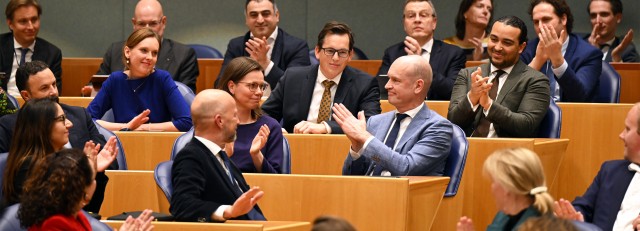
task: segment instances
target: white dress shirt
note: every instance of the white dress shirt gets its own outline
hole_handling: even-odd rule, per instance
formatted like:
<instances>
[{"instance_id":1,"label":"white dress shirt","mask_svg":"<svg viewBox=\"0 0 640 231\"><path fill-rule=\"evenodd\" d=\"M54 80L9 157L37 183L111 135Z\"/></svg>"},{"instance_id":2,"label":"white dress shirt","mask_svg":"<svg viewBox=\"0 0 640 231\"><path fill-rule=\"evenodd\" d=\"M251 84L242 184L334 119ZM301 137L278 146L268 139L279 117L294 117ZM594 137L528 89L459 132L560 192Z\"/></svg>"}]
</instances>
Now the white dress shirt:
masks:
<instances>
[{"instance_id":1,"label":"white dress shirt","mask_svg":"<svg viewBox=\"0 0 640 231\"><path fill-rule=\"evenodd\" d=\"M323 94L325 89L322 83L325 80L329 80L329 79L324 76L319 67L316 80L313 91L310 105L309 109L309 113L306 121L317 123L317 119ZM331 105L333 105L334 100L338 85L341 79L342 72L330 81L336 82L330 89L331 93ZM330 134L331 132L330 126L325 122L323 122L327 130L327 133ZM329 116L329 120L332 120L331 116Z\"/></svg>"},{"instance_id":2,"label":"white dress shirt","mask_svg":"<svg viewBox=\"0 0 640 231\"><path fill-rule=\"evenodd\" d=\"M640 208L640 173L637 171L640 171L640 167L636 163L631 163L628 167L630 171L634 171L635 173L627 189L619 210L617 217L614 223L613 230L616 231L633 231L634 229L632 225L633 220L638 217L638 213Z\"/></svg>"},{"instance_id":3,"label":"white dress shirt","mask_svg":"<svg viewBox=\"0 0 640 231\"><path fill-rule=\"evenodd\" d=\"M427 61L428 63L430 60L430 56L432 49L434 41L432 37L426 44L422 46L423 52L422 50L421 56L425 58Z\"/></svg>"},{"instance_id":4,"label":"white dress shirt","mask_svg":"<svg viewBox=\"0 0 640 231\"><path fill-rule=\"evenodd\" d=\"M512 70L515 65L508 67L500 70L506 71L504 72L506 73L499 77L498 81L499 81L498 89L496 95L496 100L499 93L500 91L506 81L508 76ZM492 82L495 77L496 77L498 68L491 64L491 68L490 70L492 71L489 77L488 83ZM496 138L498 137L492 122L489 128L488 136L486 137L491 138ZM478 108L480 104L479 103L474 106L469 97L469 94L467 94L467 99L472 107L472 111L475 112ZM491 105L489 108L483 109L483 112L486 118L487 114L488 115L492 105L493 105L493 101Z\"/></svg>"},{"instance_id":5,"label":"white dress shirt","mask_svg":"<svg viewBox=\"0 0 640 231\"><path fill-rule=\"evenodd\" d=\"M267 53L267 58L268 60L269 58L270 62L266 69L265 67L264 74L265 76L269 74L271 70L274 65L275 64L271 61L271 57L275 42L276 39L278 34L278 27L276 27L274 31L267 39L267 44L269 47L269 49ZM249 37L254 38L254 36L251 32Z\"/></svg>"},{"instance_id":6,"label":"white dress shirt","mask_svg":"<svg viewBox=\"0 0 640 231\"><path fill-rule=\"evenodd\" d=\"M7 91L9 95L16 96L20 96L20 93L17 87L16 82L15 76L17 70L20 65L20 61L22 56L21 48L23 47L14 39L14 56L12 68L9 79L7 83ZM27 47L30 50L26 53L25 62L31 62L35 44L35 39L32 44Z\"/></svg>"}]
</instances>

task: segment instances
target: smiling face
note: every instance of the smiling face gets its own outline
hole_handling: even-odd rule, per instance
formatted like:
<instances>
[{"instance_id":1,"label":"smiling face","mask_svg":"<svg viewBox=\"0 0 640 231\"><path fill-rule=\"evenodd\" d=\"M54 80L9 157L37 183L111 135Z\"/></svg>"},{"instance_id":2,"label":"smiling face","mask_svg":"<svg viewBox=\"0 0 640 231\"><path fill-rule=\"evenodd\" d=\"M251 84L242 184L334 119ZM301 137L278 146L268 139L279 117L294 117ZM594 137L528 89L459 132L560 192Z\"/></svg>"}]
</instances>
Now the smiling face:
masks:
<instances>
[{"instance_id":1,"label":"smiling face","mask_svg":"<svg viewBox=\"0 0 640 231\"><path fill-rule=\"evenodd\" d=\"M471 6L464 14L465 19L468 23L480 26L484 28L488 25L492 10L492 4L490 0L476 0Z\"/></svg>"},{"instance_id":2,"label":"smiling face","mask_svg":"<svg viewBox=\"0 0 640 231\"><path fill-rule=\"evenodd\" d=\"M31 75L27 81L26 89L21 91L20 93L23 99L27 101L33 99L39 99L49 97L57 97L58 93L55 76L49 68L47 68L33 75Z\"/></svg>"},{"instance_id":3,"label":"smiling face","mask_svg":"<svg viewBox=\"0 0 640 231\"><path fill-rule=\"evenodd\" d=\"M236 102L238 108L242 108L248 110L253 110L259 108L261 98L264 92L259 85L264 84L264 74L260 70L256 70L249 73L241 79L235 84L232 80L228 82L229 86L229 90L233 96ZM252 85L257 85L258 87L252 91L251 88Z\"/></svg>"},{"instance_id":4,"label":"smiling face","mask_svg":"<svg viewBox=\"0 0 640 231\"><path fill-rule=\"evenodd\" d=\"M347 64L351 59L353 52L349 50L349 44L350 40L348 34L327 34L324 38L322 47L315 47L315 56L319 61L320 69L322 73L326 78L331 79L335 78L339 74L346 68ZM331 56L327 56L324 49L331 49L337 51ZM348 57L340 57L339 54L341 52L348 52Z\"/></svg>"},{"instance_id":5,"label":"smiling face","mask_svg":"<svg viewBox=\"0 0 640 231\"><path fill-rule=\"evenodd\" d=\"M60 105L56 104L57 110L56 117L53 119L55 120L52 126L51 135L51 143L54 150L61 150L69 141L69 129L73 126L72 122L67 119Z\"/></svg>"},{"instance_id":6,"label":"smiling face","mask_svg":"<svg viewBox=\"0 0 640 231\"><path fill-rule=\"evenodd\" d=\"M501 69L514 65L519 59L520 54L526 46L526 43L519 44L520 29L512 26L507 25L501 22L495 22L492 28L488 45L488 52L490 56L490 60L493 65Z\"/></svg>"},{"instance_id":7,"label":"smiling face","mask_svg":"<svg viewBox=\"0 0 640 231\"><path fill-rule=\"evenodd\" d=\"M6 21L10 29L13 31L13 35L16 40L21 46L26 47L34 42L39 31L40 25L40 20L37 8L31 5L27 5L18 8L14 11L13 18Z\"/></svg>"},{"instance_id":8,"label":"smiling face","mask_svg":"<svg viewBox=\"0 0 640 231\"><path fill-rule=\"evenodd\" d=\"M404 29L407 35L419 41L426 42L433 37L433 33L436 28L437 20L432 9L430 3L426 2L410 2L405 6L404 10L403 21Z\"/></svg>"},{"instance_id":9,"label":"smiling face","mask_svg":"<svg viewBox=\"0 0 640 231\"><path fill-rule=\"evenodd\" d=\"M532 11L532 16L535 30L536 34L540 34L540 23L545 25L550 26L554 29L557 35L560 35L562 30L566 30L567 16L562 14L562 18L555 14L554 10L555 10L554 6L546 2L542 2L535 6Z\"/></svg>"},{"instance_id":10,"label":"smiling face","mask_svg":"<svg viewBox=\"0 0 640 231\"><path fill-rule=\"evenodd\" d=\"M159 51L159 44L157 39L153 37L147 37L135 46L132 48L125 46L124 51L124 55L129 61L130 77L145 77L149 75L153 70L157 60L157 56Z\"/></svg>"},{"instance_id":11,"label":"smiling face","mask_svg":"<svg viewBox=\"0 0 640 231\"><path fill-rule=\"evenodd\" d=\"M274 5L270 1L266 0L260 1L251 1L247 4L245 18L246 16L246 24L252 34L256 37L260 38L265 37L269 37L273 32L277 26L279 19L279 12L274 12Z\"/></svg>"},{"instance_id":12,"label":"smiling face","mask_svg":"<svg viewBox=\"0 0 640 231\"><path fill-rule=\"evenodd\" d=\"M611 3L608 1L592 1L589 6L590 20L592 28L599 24L601 29L598 33L603 41L607 41L613 39L615 36L616 29L622 18L622 14L613 14Z\"/></svg>"}]
</instances>

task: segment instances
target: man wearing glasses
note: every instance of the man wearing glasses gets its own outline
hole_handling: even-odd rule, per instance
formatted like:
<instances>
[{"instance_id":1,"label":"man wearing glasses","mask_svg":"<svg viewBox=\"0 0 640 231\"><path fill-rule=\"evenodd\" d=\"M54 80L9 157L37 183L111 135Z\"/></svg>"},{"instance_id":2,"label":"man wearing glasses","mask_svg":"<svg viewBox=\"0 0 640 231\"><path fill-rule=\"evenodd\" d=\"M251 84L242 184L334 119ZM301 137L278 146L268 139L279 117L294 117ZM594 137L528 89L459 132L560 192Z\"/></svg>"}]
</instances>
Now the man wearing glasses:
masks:
<instances>
[{"instance_id":1,"label":"man wearing glasses","mask_svg":"<svg viewBox=\"0 0 640 231\"><path fill-rule=\"evenodd\" d=\"M382 64L377 75L386 75L390 66L398 57L415 54L420 55L426 59L432 67L433 75L433 80L427 96L428 100L450 100L453 86L459 70L465 67L466 58L462 49L456 46L444 43L442 41L433 39L433 34L435 30L437 21L436 12L432 2L428 0L407 0L404 7L403 20L404 29L407 35L404 41L396 44L386 49L382 60Z\"/></svg>"},{"instance_id":2,"label":"man wearing glasses","mask_svg":"<svg viewBox=\"0 0 640 231\"><path fill-rule=\"evenodd\" d=\"M315 50L315 56L319 60L319 64L303 67L290 67L280 80L270 96L262 106L262 110L267 114L278 121L282 120L283 128L290 133L319 134L342 134L343 132L339 125L331 119L331 104L336 103L341 103L353 114L363 111L366 118L381 113L378 84L375 78L359 70L346 66L353 55L353 46L354 42L351 30L346 24L337 22L328 22L320 32Z\"/></svg>"},{"instance_id":3,"label":"man wearing glasses","mask_svg":"<svg viewBox=\"0 0 640 231\"><path fill-rule=\"evenodd\" d=\"M181 82L188 86L195 92L196 82L199 72L195 51L191 48L185 45L163 37L163 34L166 24L167 17L163 15L162 5L156 0L140 0L136 6L132 20L133 27L134 31L144 27L148 27L158 34L162 40L157 60L156 67L169 72L174 80ZM125 41L121 41L112 44L103 57L103 61L97 74L107 75L115 71L124 70L124 65L122 61L122 52Z\"/></svg>"},{"instance_id":4,"label":"man wearing glasses","mask_svg":"<svg viewBox=\"0 0 640 231\"><path fill-rule=\"evenodd\" d=\"M287 33L282 29L278 27L279 17L279 12L274 0L247 0L245 4L245 16L246 24L250 31L243 36L237 37L229 41L220 73L217 79L221 78L229 62L236 57L247 56L259 62L264 72L265 78L273 90L287 68L297 66L306 66L310 65L309 54L309 49L306 42Z\"/></svg>"}]
</instances>

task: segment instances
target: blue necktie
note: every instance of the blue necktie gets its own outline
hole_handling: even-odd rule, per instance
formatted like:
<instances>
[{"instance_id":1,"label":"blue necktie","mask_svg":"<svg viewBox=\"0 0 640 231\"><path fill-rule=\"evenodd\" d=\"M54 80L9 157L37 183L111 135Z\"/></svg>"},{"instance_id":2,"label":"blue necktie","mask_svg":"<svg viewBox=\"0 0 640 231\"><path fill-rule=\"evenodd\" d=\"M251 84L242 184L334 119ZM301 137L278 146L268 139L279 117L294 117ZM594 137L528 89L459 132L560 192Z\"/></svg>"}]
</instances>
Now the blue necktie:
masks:
<instances>
[{"instance_id":1,"label":"blue necktie","mask_svg":"<svg viewBox=\"0 0 640 231\"><path fill-rule=\"evenodd\" d=\"M553 69L552 65L550 61L548 61L547 60L545 73L548 78L549 78L550 84L550 88L551 98L553 98L555 102L560 101L560 96L556 96L555 94L556 84L555 74L553 73Z\"/></svg>"},{"instance_id":2,"label":"blue necktie","mask_svg":"<svg viewBox=\"0 0 640 231\"><path fill-rule=\"evenodd\" d=\"M400 129L400 125L403 119L404 121L404 119L409 116L407 114L397 113L396 115L396 119L389 133L385 142L385 143L389 148L393 149L395 143ZM383 169L381 164L375 164L375 162L372 162L372 164L369 168L369 172L365 175L369 175L371 169L373 169L373 176L377 176L381 175ZM376 167L371 167L374 166Z\"/></svg>"},{"instance_id":3,"label":"blue necktie","mask_svg":"<svg viewBox=\"0 0 640 231\"><path fill-rule=\"evenodd\" d=\"M19 66L23 66L26 62L26 55L29 50L29 48L19 48L21 52L21 56L20 61L18 64Z\"/></svg>"},{"instance_id":4,"label":"blue necktie","mask_svg":"<svg viewBox=\"0 0 640 231\"><path fill-rule=\"evenodd\" d=\"M235 190L237 194L238 192L238 197L243 194L243 193L237 182L233 176L232 172L231 171L231 164L229 159L225 151L221 150L219 154L225 165L228 171L227 173L232 184L233 185L232 190ZM252 220L266 220L266 218L259 212L253 207L247 214L248 217Z\"/></svg>"}]
</instances>

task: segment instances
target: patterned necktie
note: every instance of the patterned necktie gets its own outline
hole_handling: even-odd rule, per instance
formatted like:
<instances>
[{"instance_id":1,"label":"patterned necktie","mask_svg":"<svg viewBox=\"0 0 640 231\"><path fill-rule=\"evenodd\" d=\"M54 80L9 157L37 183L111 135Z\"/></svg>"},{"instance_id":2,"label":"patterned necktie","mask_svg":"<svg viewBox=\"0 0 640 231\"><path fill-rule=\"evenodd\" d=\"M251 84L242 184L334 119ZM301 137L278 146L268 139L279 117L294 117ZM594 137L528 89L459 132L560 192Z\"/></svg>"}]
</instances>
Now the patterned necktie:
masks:
<instances>
[{"instance_id":1,"label":"patterned necktie","mask_svg":"<svg viewBox=\"0 0 640 231\"><path fill-rule=\"evenodd\" d=\"M24 65L26 61L26 57L27 53L29 50L29 48L19 48L21 52L20 64L19 62L18 64L19 66L23 66Z\"/></svg>"},{"instance_id":2,"label":"patterned necktie","mask_svg":"<svg viewBox=\"0 0 640 231\"><path fill-rule=\"evenodd\" d=\"M397 113L396 115L396 119L389 133L385 142L385 143L389 148L393 149L399 134L400 126L401 122L408 116L407 114ZM373 170L373 176L377 176L381 175L382 170L383 170L381 165L377 164L374 163L376 162L372 162L372 166L370 166L369 171ZM370 175L369 173L365 175Z\"/></svg>"},{"instance_id":3,"label":"patterned necktie","mask_svg":"<svg viewBox=\"0 0 640 231\"><path fill-rule=\"evenodd\" d=\"M483 112L481 112L481 117L477 127L475 131L473 132L472 137L487 137L489 132L491 122L487 119L485 117ZM489 92L489 97L494 100L496 99L498 90L499 88L499 79L502 75L506 73L505 71L501 70L497 70L495 76L492 81L493 85Z\"/></svg>"},{"instance_id":4,"label":"patterned necktie","mask_svg":"<svg viewBox=\"0 0 640 231\"><path fill-rule=\"evenodd\" d=\"M331 111L331 87L335 85L335 82L334 82L330 80L325 80L321 83L325 88L323 93L319 110L318 115L317 121L318 123L329 120L329 116Z\"/></svg>"},{"instance_id":5,"label":"patterned necktie","mask_svg":"<svg viewBox=\"0 0 640 231\"><path fill-rule=\"evenodd\" d=\"M227 170L226 172L232 184L233 185L232 190L236 191L238 197L243 194L243 190L239 187L238 183L233 176L231 172L231 167L230 169L231 164L229 159L225 151L221 150L219 154ZM259 212L253 207L247 214L248 217L252 220L266 220L266 218Z\"/></svg>"}]
</instances>

